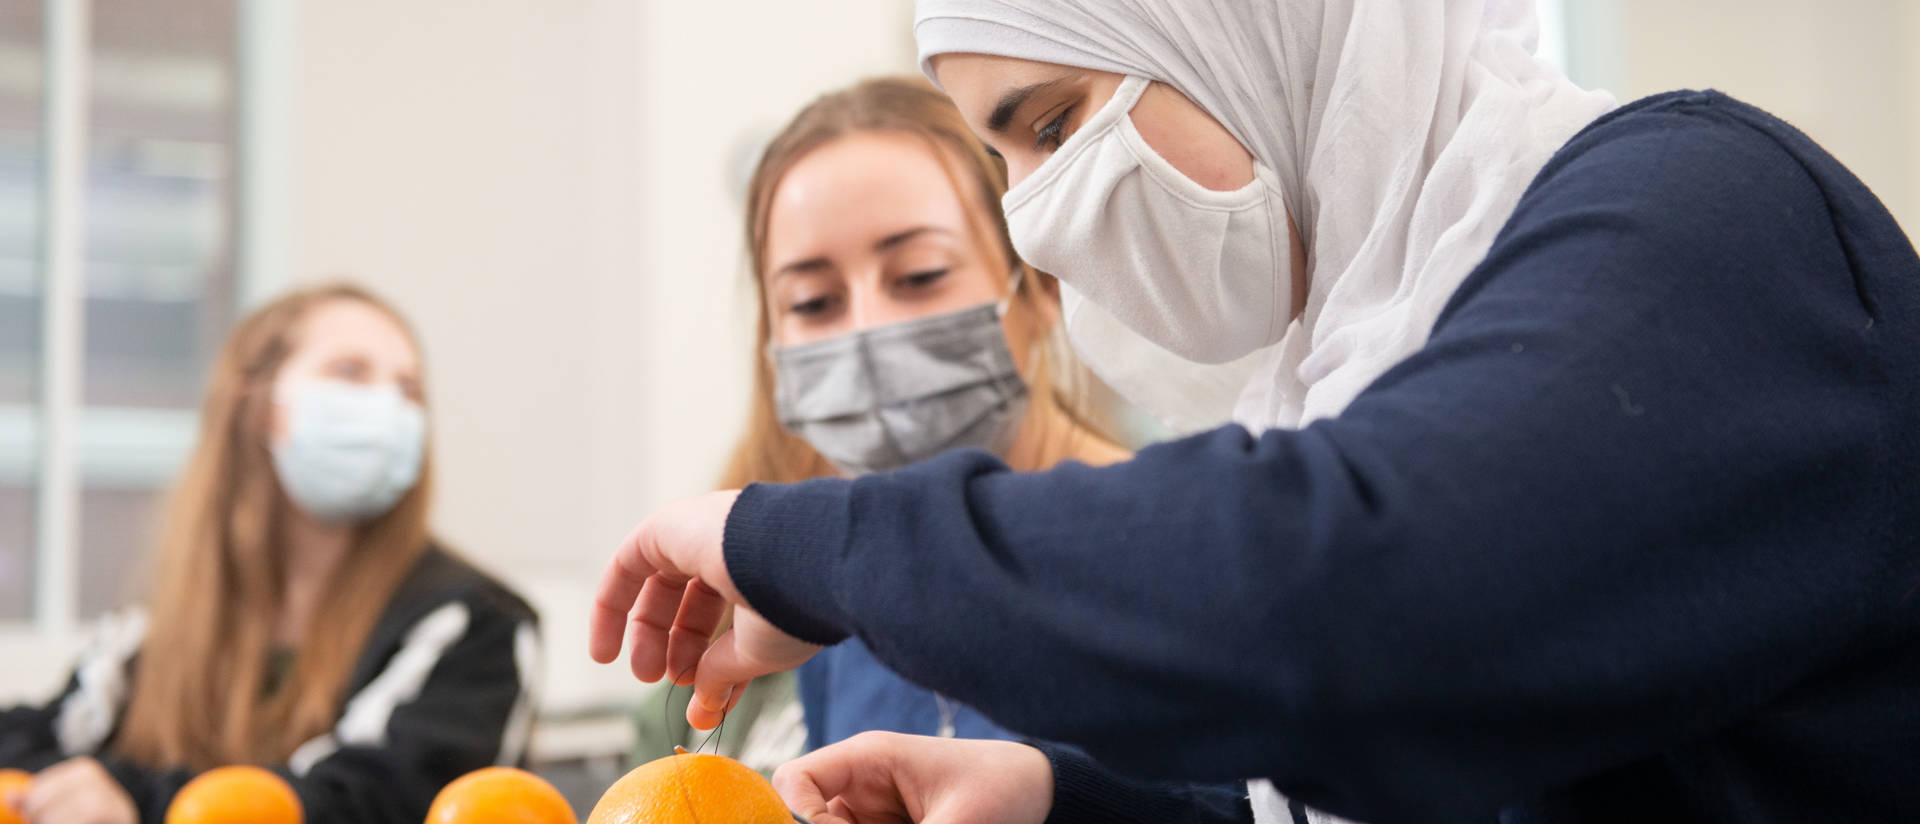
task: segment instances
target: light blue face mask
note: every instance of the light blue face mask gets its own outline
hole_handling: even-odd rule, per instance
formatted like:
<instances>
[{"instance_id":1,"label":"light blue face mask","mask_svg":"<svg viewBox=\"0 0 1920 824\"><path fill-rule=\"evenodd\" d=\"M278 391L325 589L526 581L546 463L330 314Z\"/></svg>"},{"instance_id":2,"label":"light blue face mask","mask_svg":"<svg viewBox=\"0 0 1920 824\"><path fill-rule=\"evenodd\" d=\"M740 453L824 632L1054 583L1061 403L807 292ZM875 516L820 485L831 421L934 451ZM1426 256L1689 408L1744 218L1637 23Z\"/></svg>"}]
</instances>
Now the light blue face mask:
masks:
<instances>
[{"instance_id":1,"label":"light blue face mask","mask_svg":"<svg viewBox=\"0 0 1920 824\"><path fill-rule=\"evenodd\" d=\"M781 423L849 476L898 468L955 448L974 447L1005 455L1027 403L1027 389L1016 367L1000 322L1007 304L1003 301L951 313L862 330L828 340L771 349L776 385L776 406Z\"/></svg>"},{"instance_id":2,"label":"light blue face mask","mask_svg":"<svg viewBox=\"0 0 1920 824\"><path fill-rule=\"evenodd\" d=\"M285 440L271 446L272 461L283 489L295 505L319 522L334 524L358 524L386 514L418 481L424 454L426 424L424 411L392 384L369 386L334 380L312 379L288 383L275 394L288 423Z\"/></svg>"}]
</instances>

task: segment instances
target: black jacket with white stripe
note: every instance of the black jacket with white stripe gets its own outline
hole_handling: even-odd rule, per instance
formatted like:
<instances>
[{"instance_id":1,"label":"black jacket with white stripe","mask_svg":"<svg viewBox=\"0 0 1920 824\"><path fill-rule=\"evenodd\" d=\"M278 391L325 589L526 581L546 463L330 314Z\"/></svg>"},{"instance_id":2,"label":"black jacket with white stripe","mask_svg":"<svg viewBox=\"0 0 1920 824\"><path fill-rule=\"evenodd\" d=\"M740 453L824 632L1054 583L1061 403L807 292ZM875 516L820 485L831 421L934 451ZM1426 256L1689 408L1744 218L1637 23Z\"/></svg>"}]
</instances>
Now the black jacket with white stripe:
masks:
<instances>
[{"instance_id":1,"label":"black jacket with white stripe","mask_svg":"<svg viewBox=\"0 0 1920 824\"><path fill-rule=\"evenodd\" d=\"M452 779L483 766L522 763L533 713L533 688L540 670L535 611L502 584L441 549L426 552L393 596L362 651L333 730L301 746L286 763L271 766L299 793L309 824L413 824L423 819L435 793ZM187 769L155 769L114 755L111 744L126 703L127 684L145 638L145 615L129 611L105 622L61 695L48 705L0 711L0 766L37 770L73 756L97 757L131 794L144 824L160 824L176 791L195 775Z\"/></svg>"}]
</instances>

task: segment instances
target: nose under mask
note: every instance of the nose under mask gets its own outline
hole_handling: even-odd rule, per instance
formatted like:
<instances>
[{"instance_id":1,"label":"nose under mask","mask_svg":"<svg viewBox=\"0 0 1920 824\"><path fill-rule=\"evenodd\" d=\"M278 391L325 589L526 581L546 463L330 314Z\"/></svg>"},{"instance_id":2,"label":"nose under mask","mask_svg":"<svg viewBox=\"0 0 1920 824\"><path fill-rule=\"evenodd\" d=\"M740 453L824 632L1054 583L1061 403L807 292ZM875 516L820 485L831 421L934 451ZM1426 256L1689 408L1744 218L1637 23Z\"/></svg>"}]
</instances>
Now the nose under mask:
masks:
<instances>
[{"instance_id":1,"label":"nose under mask","mask_svg":"<svg viewBox=\"0 0 1920 824\"><path fill-rule=\"evenodd\" d=\"M424 411L392 385L366 386L334 380L302 380L283 387L276 396L288 418L286 439L271 446L270 452L280 484L296 507L322 523L361 523L386 514L418 481L424 456L426 421Z\"/></svg>"},{"instance_id":2,"label":"nose under mask","mask_svg":"<svg viewBox=\"0 0 1920 824\"><path fill-rule=\"evenodd\" d=\"M1292 257L1283 198L1275 174L1256 161L1254 180L1238 190L1218 193L1199 185L1160 156L1140 134L1129 115L1151 83L1142 77L1127 77L1110 101L1030 176L1006 195L1003 202L1014 246L1024 260L1062 280L1138 335L1188 360L1210 364L1226 363L1279 340L1292 314ZM1098 360L1102 353L1081 351L1083 359Z\"/></svg>"},{"instance_id":3,"label":"nose under mask","mask_svg":"<svg viewBox=\"0 0 1920 824\"><path fill-rule=\"evenodd\" d=\"M901 467L955 448L980 448L1004 455L1027 404L1027 389L1016 368L1001 323L1004 304L988 304L961 311L862 330L828 340L772 349L778 415L783 426L803 439L844 474L851 476Z\"/></svg>"}]
</instances>

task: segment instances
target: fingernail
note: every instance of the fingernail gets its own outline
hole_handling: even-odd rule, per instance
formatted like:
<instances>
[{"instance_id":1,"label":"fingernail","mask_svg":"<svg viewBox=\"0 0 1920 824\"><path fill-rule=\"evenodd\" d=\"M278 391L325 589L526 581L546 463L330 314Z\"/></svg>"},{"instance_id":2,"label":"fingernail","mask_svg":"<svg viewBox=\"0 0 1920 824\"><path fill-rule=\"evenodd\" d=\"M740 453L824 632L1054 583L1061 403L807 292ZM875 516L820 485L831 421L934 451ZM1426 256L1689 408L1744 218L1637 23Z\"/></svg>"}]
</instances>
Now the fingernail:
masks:
<instances>
[{"instance_id":1,"label":"fingernail","mask_svg":"<svg viewBox=\"0 0 1920 824\"><path fill-rule=\"evenodd\" d=\"M711 703L704 697L696 693L696 698L701 707L717 715L724 714L732 702L732 697L738 686L729 686L726 693L717 704Z\"/></svg>"}]
</instances>

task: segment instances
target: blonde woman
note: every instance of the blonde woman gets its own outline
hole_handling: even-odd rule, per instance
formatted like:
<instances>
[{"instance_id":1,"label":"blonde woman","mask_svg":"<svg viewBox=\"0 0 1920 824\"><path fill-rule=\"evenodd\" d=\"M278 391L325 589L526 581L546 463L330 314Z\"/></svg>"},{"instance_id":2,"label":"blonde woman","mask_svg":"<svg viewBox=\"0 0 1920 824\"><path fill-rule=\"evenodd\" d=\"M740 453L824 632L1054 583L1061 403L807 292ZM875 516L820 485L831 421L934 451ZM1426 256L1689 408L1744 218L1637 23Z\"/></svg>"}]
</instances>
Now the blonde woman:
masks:
<instances>
[{"instance_id":1,"label":"blonde woman","mask_svg":"<svg viewBox=\"0 0 1920 824\"><path fill-rule=\"evenodd\" d=\"M1127 455L1093 426L1066 374L1073 363L1056 341L1059 307L1055 281L1026 267L1014 256L998 203L1005 190L1005 169L970 132L953 104L921 78L877 78L823 96L799 112L766 149L749 186L746 235L759 314L749 422L721 480L721 487L854 475L900 467L957 447L989 450L1020 469L1039 470L1069 461L1106 465ZM808 750L872 730L977 738L1014 737L976 711L891 673L858 639L849 639L816 657L796 676ZM753 685L723 731L721 749L767 771L797 753L799 713L792 711L793 682L775 679ZM654 704L640 717L648 725L663 717ZM677 741L700 741L675 720ZM666 744L650 734L642 749L661 749ZM911 547L901 547L900 563L911 563Z\"/></svg>"},{"instance_id":2,"label":"blonde woman","mask_svg":"<svg viewBox=\"0 0 1920 824\"><path fill-rule=\"evenodd\" d=\"M0 765L38 770L29 793L14 801L30 824L158 824L175 792L198 772L229 764L265 765L293 783L311 822L418 822L440 786L472 768L521 761L530 720L535 615L519 597L440 547L428 530L431 467L419 345L396 310L361 289L339 284L294 292L252 313L227 340L209 380L199 442L172 496L147 603L107 621L62 695L45 706L13 709L0 716Z\"/></svg>"}]
</instances>

